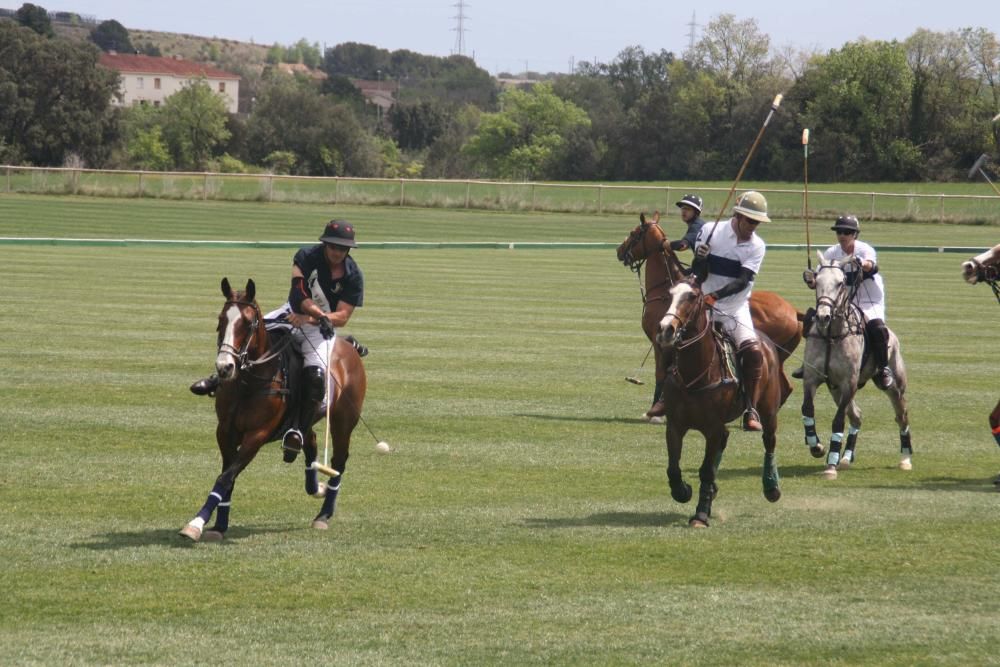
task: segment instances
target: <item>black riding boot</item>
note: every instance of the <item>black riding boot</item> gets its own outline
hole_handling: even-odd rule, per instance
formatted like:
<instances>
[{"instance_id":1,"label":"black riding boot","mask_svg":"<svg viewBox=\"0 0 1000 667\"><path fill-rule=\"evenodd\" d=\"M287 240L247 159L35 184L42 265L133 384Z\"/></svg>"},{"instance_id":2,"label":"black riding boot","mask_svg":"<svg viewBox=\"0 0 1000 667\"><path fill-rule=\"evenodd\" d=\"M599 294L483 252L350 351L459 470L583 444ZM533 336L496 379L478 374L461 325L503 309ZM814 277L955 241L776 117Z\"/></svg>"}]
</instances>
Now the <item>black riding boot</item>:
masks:
<instances>
[{"instance_id":1,"label":"black riding boot","mask_svg":"<svg viewBox=\"0 0 1000 667\"><path fill-rule=\"evenodd\" d=\"M194 395L206 395L213 396L219 385L219 376L213 373L213 374L192 384L189 389Z\"/></svg>"},{"instance_id":2,"label":"black riding boot","mask_svg":"<svg viewBox=\"0 0 1000 667\"><path fill-rule=\"evenodd\" d=\"M305 438L316 418L317 411L325 395L324 371L321 367L309 366L302 369L302 393L300 397L298 414L295 427L287 431L282 439L283 456L286 463L293 462L304 445Z\"/></svg>"},{"instance_id":3,"label":"black riding boot","mask_svg":"<svg viewBox=\"0 0 1000 667\"><path fill-rule=\"evenodd\" d=\"M893 385L894 381L892 372L888 365L889 352L888 351L889 333L883 320L879 319L867 321L866 328L874 357L876 370L873 376L873 382L881 389L887 389Z\"/></svg>"},{"instance_id":4,"label":"black riding boot","mask_svg":"<svg viewBox=\"0 0 1000 667\"><path fill-rule=\"evenodd\" d=\"M743 430L759 432L763 430L759 415L756 410L756 405L759 398L763 367L763 356L759 341L746 341L740 348L737 353L741 365L742 377L746 407L743 417Z\"/></svg>"}]
</instances>

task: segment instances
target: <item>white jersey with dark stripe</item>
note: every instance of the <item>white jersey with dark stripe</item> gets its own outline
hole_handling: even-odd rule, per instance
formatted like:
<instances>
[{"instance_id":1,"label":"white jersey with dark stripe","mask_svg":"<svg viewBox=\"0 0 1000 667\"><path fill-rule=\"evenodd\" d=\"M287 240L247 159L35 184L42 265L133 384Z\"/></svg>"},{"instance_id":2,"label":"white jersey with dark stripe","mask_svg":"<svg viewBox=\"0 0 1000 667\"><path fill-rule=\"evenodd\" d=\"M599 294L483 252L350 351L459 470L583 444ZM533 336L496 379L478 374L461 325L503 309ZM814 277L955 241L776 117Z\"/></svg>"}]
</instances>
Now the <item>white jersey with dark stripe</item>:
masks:
<instances>
[{"instance_id":1,"label":"white jersey with dark stripe","mask_svg":"<svg viewBox=\"0 0 1000 667\"><path fill-rule=\"evenodd\" d=\"M718 291L739 277L742 268L746 268L756 275L760 270L766 250L766 244L758 235L752 234L749 240L744 242L739 241L731 220L705 224L699 234L696 248L702 246L711 234L708 260L709 274L701 289L707 293ZM733 312L748 302L752 290L753 280L742 291L718 300L716 307L724 312Z\"/></svg>"},{"instance_id":2,"label":"white jersey with dark stripe","mask_svg":"<svg viewBox=\"0 0 1000 667\"><path fill-rule=\"evenodd\" d=\"M885 320L885 296L882 276L878 273L872 276L864 277L852 266L846 266L845 271L847 284L852 285L861 277L860 283L857 287L853 301L863 312L867 320L878 319ZM853 254L849 255L837 244L830 247L823 253L824 259L840 261L852 255L858 259L864 261L869 260L877 266L877 255L875 249L870 245L855 238Z\"/></svg>"}]
</instances>

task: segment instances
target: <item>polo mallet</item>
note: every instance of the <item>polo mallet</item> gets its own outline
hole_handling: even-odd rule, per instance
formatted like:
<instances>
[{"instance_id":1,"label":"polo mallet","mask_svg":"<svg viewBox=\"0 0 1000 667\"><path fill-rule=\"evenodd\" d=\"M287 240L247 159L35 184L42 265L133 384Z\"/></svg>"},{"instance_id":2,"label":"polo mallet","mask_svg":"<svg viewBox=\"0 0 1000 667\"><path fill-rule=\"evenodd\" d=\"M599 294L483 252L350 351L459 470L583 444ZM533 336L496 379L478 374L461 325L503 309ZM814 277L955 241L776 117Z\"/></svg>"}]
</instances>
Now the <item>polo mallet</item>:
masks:
<instances>
[{"instance_id":1,"label":"polo mallet","mask_svg":"<svg viewBox=\"0 0 1000 667\"><path fill-rule=\"evenodd\" d=\"M977 171L991 186L998 196L1000 196L1000 191L988 176L983 169L983 167L989 156L984 152L976 161L968 172L968 178L973 179ZM994 121L1000 118L1000 113L994 120Z\"/></svg>"},{"instance_id":2,"label":"polo mallet","mask_svg":"<svg viewBox=\"0 0 1000 667\"><path fill-rule=\"evenodd\" d=\"M324 448L323 465L314 460L310 467L330 477L338 477L340 473L328 465L329 461L330 418L330 413L333 400L333 396L331 383L332 375L330 372L330 356L333 346L331 345L328 350L327 361L325 370L326 378L326 423L324 429Z\"/></svg>"},{"instance_id":3,"label":"polo mallet","mask_svg":"<svg viewBox=\"0 0 1000 667\"><path fill-rule=\"evenodd\" d=\"M804 128L802 134L802 142L804 154L804 214L806 230L807 250L807 264L810 271L812 270L811 263L811 251L808 198L808 152L809 128Z\"/></svg>"},{"instance_id":4,"label":"polo mallet","mask_svg":"<svg viewBox=\"0 0 1000 667\"><path fill-rule=\"evenodd\" d=\"M642 369L648 358L653 348L651 344L649 349L646 354L640 366L632 376L626 376L625 380L630 383L637 385L644 385L644 381L643 381L637 376Z\"/></svg>"},{"instance_id":5,"label":"polo mallet","mask_svg":"<svg viewBox=\"0 0 1000 667\"><path fill-rule=\"evenodd\" d=\"M713 227L705 241L705 245L708 245L714 232L726 211L733 194L737 187L749 162L754 154L765 131L774 114L778 109L783 98L783 95L779 93L774 98L771 105L770 110L751 147L730 189L719 213L716 219L716 223Z\"/></svg>"}]
</instances>

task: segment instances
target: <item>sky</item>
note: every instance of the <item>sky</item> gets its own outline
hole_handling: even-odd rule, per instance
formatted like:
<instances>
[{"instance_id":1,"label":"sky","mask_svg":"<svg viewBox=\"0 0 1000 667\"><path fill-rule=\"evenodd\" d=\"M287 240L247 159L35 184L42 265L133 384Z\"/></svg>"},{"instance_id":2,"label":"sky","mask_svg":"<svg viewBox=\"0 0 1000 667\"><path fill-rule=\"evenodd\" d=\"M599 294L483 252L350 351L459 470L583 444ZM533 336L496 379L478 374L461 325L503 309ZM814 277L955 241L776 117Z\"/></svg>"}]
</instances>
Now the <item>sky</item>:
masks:
<instances>
[{"instance_id":1,"label":"sky","mask_svg":"<svg viewBox=\"0 0 1000 667\"><path fill-rule=\"evenodd\" d=\"M33 1L51 11L70 11L102 20L116 19L127 28L177 32L266 44L290 45L303 38L324 48L352 40L390 50L406 49L428 55L444 56L458 52L458 16L464 13L464 54L475 58L478 65L495 75L501 72L567 72L579 61L609 62L627 46L641 46L646 52L671 51L679 55L688 48L692 19L702 27L720 14L731 13L739 20L756 19L759 29L770 37L772 48L792 47L800 50L825 52L862 37L885 40L904 39L920 28L943 32L968 27L983 27L1000 36L1000 11L988 0L952 0L948 2L885 0L842 0L831 2L768 0L749 2L705 0L698 2L623 0L468 0L460 10L458 0L285 0L281 2L258 0L68 0L62 5ZM22 2L9 0L2 5L16 10Z\"/></svg>"}]
</instances>

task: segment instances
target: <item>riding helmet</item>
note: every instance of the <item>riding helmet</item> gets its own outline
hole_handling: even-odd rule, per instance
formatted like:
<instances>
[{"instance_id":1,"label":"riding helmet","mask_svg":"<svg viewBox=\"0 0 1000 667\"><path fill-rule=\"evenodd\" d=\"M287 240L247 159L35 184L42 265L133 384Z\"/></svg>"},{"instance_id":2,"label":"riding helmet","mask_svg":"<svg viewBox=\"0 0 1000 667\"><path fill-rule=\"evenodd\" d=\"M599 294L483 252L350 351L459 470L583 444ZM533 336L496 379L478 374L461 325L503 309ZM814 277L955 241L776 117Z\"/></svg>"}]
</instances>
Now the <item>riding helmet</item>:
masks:
<instances>
[{"instance_id":1,"label":"riding helmet","mask_svg":"<svg viewBox=\"0 0 1000 667\"><path fill-rule=\"evenodd\" d=\"M355 241L355 231L352 225L345 220L334 219L327 223L323 235L319 238L320 242L353 248L357 245Z\"/></svg>"},{"instance_id":2,"label":"riding helmet","mask_svg":"<svg viewBox=\"0 0 1000 667\"><path fill-rule=\"evenodd\" d=\"M700 196L691 194L685 194L680 200L675 203L677 207L689 206L696 210L700 214L702 211L703 205L703 201Z\"/></svg>"},{"instance_id":3,"label":"riding helmet","mask_svg":"<svg viewBox=\"0 0 1000 667\"><path fill-rule=\"evenodd\" d=\"M739 196L734 207L734 213L739 213L752 220L760 222L770 222L767 212L767 202L764 196L760 193L756 191L747 191Z\"/></svg>"},{"instance_id":4,"label":"riding helmet","mask_svg":"<svg viewBox=\"0 0 1000 667\"><path fill-rule=\"evenodd\" d=\"M848 214L845 214L838 217L835 223L831 228L831 230L836 231L840 230L851 231L857 234L860 231L859 222L856 216Z\"/></svg>"}]
</instances>

